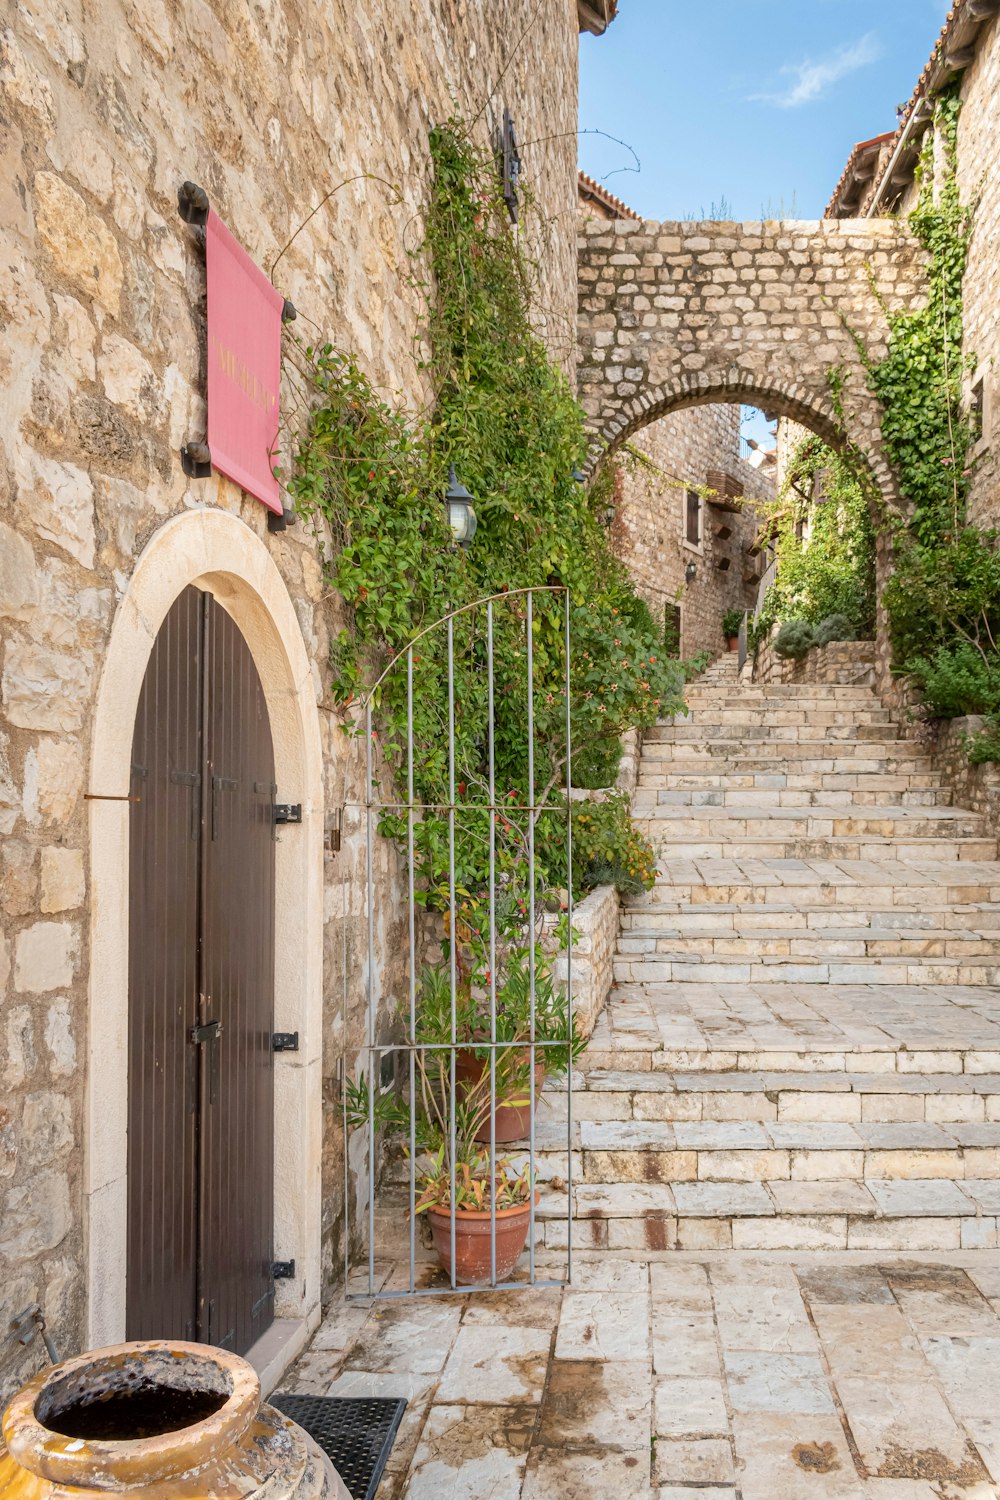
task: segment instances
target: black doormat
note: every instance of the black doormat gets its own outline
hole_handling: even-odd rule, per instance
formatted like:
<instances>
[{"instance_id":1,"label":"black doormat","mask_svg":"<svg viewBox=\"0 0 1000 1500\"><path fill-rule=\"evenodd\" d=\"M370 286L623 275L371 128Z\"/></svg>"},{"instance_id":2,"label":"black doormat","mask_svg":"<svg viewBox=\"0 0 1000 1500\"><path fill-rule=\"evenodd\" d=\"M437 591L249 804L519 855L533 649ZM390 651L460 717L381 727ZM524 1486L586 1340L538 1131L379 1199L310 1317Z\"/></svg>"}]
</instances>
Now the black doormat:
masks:
<instances>
[{"instance_id":1,"label":"black doormat","mask_svg":"<svg viewBox=\"0 0 1000 1500\"><path fill-rule=\"evenodd\" d=\"M407 1404L405 1400L393 1398L343 1398L277 1393L269 1398L270 1403L302 1427L328 1456L355 1500L373 1500Z\"/></svg>"}]
</instances>

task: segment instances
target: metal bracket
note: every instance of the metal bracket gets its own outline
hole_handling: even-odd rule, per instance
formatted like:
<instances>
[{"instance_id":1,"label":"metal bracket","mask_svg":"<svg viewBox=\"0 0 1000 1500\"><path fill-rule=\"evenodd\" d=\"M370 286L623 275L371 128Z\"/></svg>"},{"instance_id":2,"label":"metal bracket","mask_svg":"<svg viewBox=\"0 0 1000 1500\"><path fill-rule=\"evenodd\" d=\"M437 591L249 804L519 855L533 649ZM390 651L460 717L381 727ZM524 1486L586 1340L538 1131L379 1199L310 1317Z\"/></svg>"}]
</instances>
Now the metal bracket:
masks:
<instances>
[{"instance_id":1,"label":"metal bracket","mask_svg":"<svg viewBox=\"0 0 1000 1500\"><path fill-rule=\"evenodd\" d=\"M277 1260L273 1262L272 1269L272 1276L275 1281L280 1280L289 1280L295 1278L295 1259L288 1260Z\"/></svg>"},{"instance_id":2,"label":"metal bracket","mask_svg":"<svg viewBox=\"0 0 1000 1500\"><path fill-rule=\"evenodd\" d=\"M293 1032L273 1032L272 1037L272 1051L277 1052L297 1052L299 1048L299 1034L297 1030Z\"/></svg>"},{"instance_id":3,"label":"metal bracket","mask_svg":"<svg viewBox=\"0 0 1000 1500\"><path fill-rule=\"evenodd\" d=\"M181 447L180 454L183 471L189 478L210 478L212 470L210 450L206 442L199 441L189 441Z\"/></svg>"},{"instance_id":4,"label":"metal bracket","mask_svg":"<svg viewBox=\"0 0 1000 1500\"><path fill-rule=\"evenodd\" d=\"M342 810L337 808L332 815L331 824L328 835L330 853L340 852L342 845Z\"/></svg>"},{"instance_id":5,"label":"metal bracket","mask_svg":"<svg viewBox=\"0 0 1000 1500\"><path fill-rule=\"evenodd\" d=\"M184 181L178 191L178 210L184 222L198 226L204 226L207 222L210 206L208 195L204 189L192 181Z\"/></svg>"},{"instance_id":6,"label":"metal bracket","mask_svg":"<svg viewBox=\"0 0 1000 1500\"><path fill-rule=\"evenodd\" d=\"M302 804L296 804L274 803L273 808L273 821L274 825L297 824L302 824Z\"/></svg>"},{"instance_id":7,"label":"metal bracket","mask_svg":"<svg viewBox=\"0 0 1000 1500\"><path fill-rule=\"evenodd\" d=\"M27 1347L33 1342L36 1334L40 1333L52 1364L59 1364L59 1356L53 1341L47 1330L45 1317L41 1306L36 1303L30 1305L11 1320L10 1328L22 1346Z\"/></svg>"}]
</instances>

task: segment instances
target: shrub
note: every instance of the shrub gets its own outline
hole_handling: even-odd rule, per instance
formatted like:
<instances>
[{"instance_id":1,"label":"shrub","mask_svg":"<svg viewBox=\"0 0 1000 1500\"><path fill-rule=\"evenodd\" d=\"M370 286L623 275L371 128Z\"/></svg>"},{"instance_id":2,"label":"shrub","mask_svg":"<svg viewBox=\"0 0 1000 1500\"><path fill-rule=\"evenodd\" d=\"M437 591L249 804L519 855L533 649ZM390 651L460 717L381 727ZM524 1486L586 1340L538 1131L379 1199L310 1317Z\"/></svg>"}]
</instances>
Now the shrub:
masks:
<instances>
[{"instance_id":1,"label":"shrub","mask_svg":"<svg viewBox=\"0 0 1000 1500\"><path fill-rule=\"evenodd\" d=\"M706 649L697 653L692 657L679 663L680 668L685 682L688 682L702 673L711 663L714 655Z\"/></svg>"},{"instance_id":2,"label":"shrub","mask_svg":"<svg viewBox=\"0 0 1000 1500\"><path fill-rule=\"evenodd\" d=\"M637 895L652 888L656 876L655 858L652 846L636 829L630 818L627 798L616 793L601 802L583 804L573 815L574 883L583 892L604 884L614 885L623 895Z\"/></svg>"},{"instance_id":3,"label":"shrub","mask_svg":"<svg viewBox=\"0 0 1000 1500\"><path fill-rule=\"evenodd\" d=\"M805 620L791 620L783 624L774 643L774 651L781 657L796 660L801 660L816 643L815 628Z\"/></svg>"},{"instance_id":4,"label":"shrub","mask_svg":"<svg viewBox=\"0 0 1000 1500\"><path fill-rule=\"evenodd\" d=\"M741 628L744 614L742 610L734 608L725 611L722 616L722 631L724 639L728 640L737 636Z\"/></svg>"},{"instance_id":5,"label":"shrub","mask_svg":"<svg viewBox=\"0 0 1000 1500\"><path fill-rule=\"evenodd\" d=\"M832 614L823 619L815 629L815 645L820 646L833 642L852 641L856 639L856 634L851 622L844 614Z\"/></svg>"},{"instance_id":6,"label":"shrub","mask_svg":"<svg viewBox=\"0 0 1000 1500\"><path fill-rule=\"evenodd\" d=\"M971 764L995 763L1000 761L1000 713L989 715L981 732L968 738L967 749Z\"/></svg>"},{"instance_id":7,"label":"shrub","mask_svg":"<svg viewBox=\"0 0 1000 1500\"><path fill-rule=\"evenodd\" d=\"M966 640L955 644L939 647L932 656L916 659L911 665L912 676L922 691L925 703L933 716L946 718L960 717L969 714L990 714L1000 710L1000 656L988 662L979 650Z\"/></svg>"}]
</instances>

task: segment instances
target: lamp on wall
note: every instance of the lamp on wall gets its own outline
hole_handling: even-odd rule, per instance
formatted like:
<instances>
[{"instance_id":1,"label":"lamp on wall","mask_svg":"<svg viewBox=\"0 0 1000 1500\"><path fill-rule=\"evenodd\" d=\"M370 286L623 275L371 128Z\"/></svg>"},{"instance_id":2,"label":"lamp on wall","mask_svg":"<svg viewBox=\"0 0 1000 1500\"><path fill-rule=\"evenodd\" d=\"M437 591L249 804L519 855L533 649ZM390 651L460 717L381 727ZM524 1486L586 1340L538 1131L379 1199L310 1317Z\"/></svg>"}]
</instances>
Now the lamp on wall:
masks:
<instances>
[{"instance_id":1,"label":"lamp on wall","mask_svg":"<svg viewBox=\"0 0 1000 1500\"><path fill-rule=\"evenodd\" d=\"M693 583L697 576L697 566L694 561L690 561L686 566L684 575L686 583L690 584Z\"/></svg>"},{"instance_id":2,"label":"lamp on wall","mask_svg":"<svg viewBox=\"0 0 1000 1500\"><path fill-rule=\"evenodd\" d=\"M474 507L474 498L466 488L458 481L454 463L450 463L449 482L444 496L448 521L455 541L465 548L469 546L475 534L477 526L477 519Z\"/></svg>"}]
</instances>

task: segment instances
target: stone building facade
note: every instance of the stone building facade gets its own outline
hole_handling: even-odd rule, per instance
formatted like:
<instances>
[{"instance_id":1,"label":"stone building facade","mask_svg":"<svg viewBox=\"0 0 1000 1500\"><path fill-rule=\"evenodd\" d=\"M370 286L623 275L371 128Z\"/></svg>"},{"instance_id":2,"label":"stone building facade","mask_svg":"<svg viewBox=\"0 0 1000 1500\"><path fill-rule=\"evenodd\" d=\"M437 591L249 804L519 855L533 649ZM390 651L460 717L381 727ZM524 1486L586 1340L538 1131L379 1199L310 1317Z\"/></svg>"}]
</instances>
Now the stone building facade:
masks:
<instances>
[{"instance_id":1,"label":"stone building facade","mask_svg":"<svg viewBox=\"0 0 1000 1500\"><path fill-rule=\"evenodd\" d=\"M620 494L611 536L616 552L625 562L659 624L677 623L680 655L686 659L707 648L714 654L725 648L721 621L724 611L753 609L765 559L755 544L757 525L752 501L773 498L774 485L771 466L755 468L740 453L740 407L715 403L666 415L634 435L620 463ZM685 573L693 566L695 575L688 581Z\"/></svg>"},{"instance_id":2,"label":"stone building facade","mask_svg":"<svg viewBox=\"0 0 1000 1500\"><path fill-rule=\"evenodd\" d=\"M341 1266L345 1198L338 1089L363 1044L366 974L362 751L328 696L329 642L344 620L320 568L322 542L300 527L271 535L262 506L224 478L187 479L177 450L204 434L204 244L176 213L179 184L191 179L300 314L291 331L357 352L369 375L412 409L430 396L419 363L420 298L410 273L429 181L428 128L458 111L486 145L506 106L512 111L539 210L525 229L541 269L545 338L569 368L574 363L576 73L579 17L574 0L482 7L463 0L216 4L211 0L117 0L95 9L79 0L14 0L0 29L0 322L4 425L0 440L0 827L3 864L0 993L0 1329L26 1305L40 1302L61 1351L114 1341L125 1333L125 1279L130 745L144 671L165 613L188 585L211 592L249 645L267 702L281 797L302 803L302 826L280 831L276 844L275 1029L299 1034L299 1052L275 1059L275 1255L295 1262L295 1276L277 1283L278 1360L292 1355L318 1317L321 1294ZM376 841L375 966L386 994L401 981L400 868L395 848ZM38 1352L0 1365L0 1392L25 1377ZM289 411L298 393L286 374L282 401ZM351 1193L362 1200L364 1184L352 1161ZM330 845L342 809L341 849Z\"/></svg>"},{"instance_id":3,"label":"stone building facade","mask_svg":"<svg viewBox=\"0 0 1000 1500\"><path fill-rule=\"evenodd\" d=\"M995 168L995 146L1000 128L1000 0L956 0L893 135L856 147L826 211L829 218L851 217L875 222L890 214L905 215L915 204L919 189L916 170L929 131L933 131L934 95L957 81L961 100L957 140L957 179L962 203L975 206L963 289L964 354L969 366L965 392L977 424L968 514L974 523L988 528L1000 524L1000 328L996 312L1000 295L1000 261L996 249L1000 227L1000 179ZM931 145L936 179L944 169L942 143L935 139ZM859 189L856 166L859 162L865 175Z\"/></svg>"}]
</instances>

